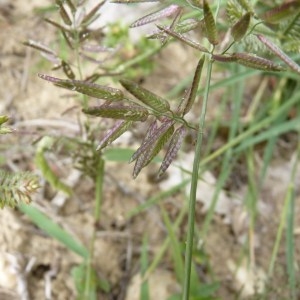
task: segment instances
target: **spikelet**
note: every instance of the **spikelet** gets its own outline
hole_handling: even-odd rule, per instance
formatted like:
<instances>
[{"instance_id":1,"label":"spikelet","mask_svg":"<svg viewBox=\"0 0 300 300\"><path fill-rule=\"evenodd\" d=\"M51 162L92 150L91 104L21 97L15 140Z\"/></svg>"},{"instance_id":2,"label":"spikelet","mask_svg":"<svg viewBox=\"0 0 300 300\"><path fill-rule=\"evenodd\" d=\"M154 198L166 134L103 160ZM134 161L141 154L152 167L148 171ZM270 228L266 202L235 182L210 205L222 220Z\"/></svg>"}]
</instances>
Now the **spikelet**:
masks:
<instances>
[{"instance_id":1,"label":"spikelet","mask_svg":"<svg viewBox=\"0 0 300 300\"><path fill-rule=\"evenodd\" d=\"M207 1L205 0L203 0L203 6L204 18L204 22L205 24L207 37L210 43L214 45L217 45L218 43L217 32L215 20L209 5Z\"/></svg>"},{"instance_id":2,"label":"spikelet","mask_svg":"<svg viewBox=\"0 0 300 300\"><path fill-rule=\"evenodd\" d=\"M118 119L132 121L146 121L148 117L149 113L146 109L142 107L137 105L133 106L134 105L127 106L120 104L118 105L109 105L93 106L86 108L82 109L83 112L90 115L107 118Z\"/></svg>"},{"instance_id":3,"label":"spikelet","mask_svg":"<svg viewBox=\"0 0 300 300\"><path fill-rule=\"evenodd\" d=\"M3 208L5 206L14 207L22 203L28 204L32 201L31 196L39 187L38 177L28 172L20 173L16 173L12 174L4 171L0 171L0 208Z\"/></svg>"},{"instance_id":4,"label":"spikelet","mask_svg":"<svg viewBox=\"0 0 300 300\"><path fill-rule=\"evenodd\" d=\"M231 33L233 38L235 41L239 41L244 37L248 30L251 18L251 14L252 13L248 12L246 14L242 16L240 20L236 23L234 25L231 29Z\"/></svg>"},{"instance_id":5,"label":"spikelet","mask_svg":"<svg viewBox=\"0 0 300 300\"><path fill-rule=\"evenodd\" d=\"M285 69L280 66L281 65L276 64L269 60L252 54L244 53L236 53L232 54L232 56L239 64L252 68L260 70L269 71L282 71Z\"/></svg>"}]
</instances>

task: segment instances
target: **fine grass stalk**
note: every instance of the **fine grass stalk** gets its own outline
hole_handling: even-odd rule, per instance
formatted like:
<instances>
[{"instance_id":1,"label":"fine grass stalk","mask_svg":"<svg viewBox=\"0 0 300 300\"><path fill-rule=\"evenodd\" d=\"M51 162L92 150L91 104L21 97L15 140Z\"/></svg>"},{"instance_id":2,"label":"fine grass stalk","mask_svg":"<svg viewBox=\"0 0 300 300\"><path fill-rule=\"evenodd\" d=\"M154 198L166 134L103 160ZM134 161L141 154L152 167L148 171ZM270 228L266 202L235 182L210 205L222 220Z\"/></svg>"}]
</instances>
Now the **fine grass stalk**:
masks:
<instances>
[{"instance_id":1,"label":"fine grass stalk","mask_svg":"<svg viewBox=\"0 0 300 300\"><path fill-rule=\"evenodd\" d=\"M207 71L205 89L204 95L203 99L202 110L199 120L199 128L197 136L197 142L195 150L195 154L194 158L191 185L189 202L188 217L188 231L187 236L185 257L184 280L182 300L188 300L189 298L190 287L191 273L192 260L193 246L194 230L195 222L195 213L196 197L199 173L199 169L200 165L202 150L202 144L205 121L206 112L208 101L213 62L209 58L207 65Z\"/></svg>"}]
</instances>

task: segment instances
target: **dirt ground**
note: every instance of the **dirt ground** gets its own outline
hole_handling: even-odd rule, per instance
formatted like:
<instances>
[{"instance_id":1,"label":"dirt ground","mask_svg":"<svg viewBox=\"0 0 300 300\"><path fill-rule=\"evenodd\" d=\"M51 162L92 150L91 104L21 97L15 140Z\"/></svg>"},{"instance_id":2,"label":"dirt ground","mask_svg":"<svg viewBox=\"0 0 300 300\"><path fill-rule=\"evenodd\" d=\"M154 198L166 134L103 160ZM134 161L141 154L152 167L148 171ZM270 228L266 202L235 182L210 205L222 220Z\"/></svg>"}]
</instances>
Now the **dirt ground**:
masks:
<instances>
[{"instance_id":1,"label":"dirt ground","mask_svg":"<svg viewBox=\"0 0 300 300\"><path fill-rule=\"evenodd\" d=\"M80 132L77 113L62 114L76 103L71 99L65 99L61 90L39 79L36 74L43 67L42 60L38 53L22 45L22 41L33 38L47 44L53 40L53 33L38 15L34 13L34 8L50 5L51 1L12 1L0 0L0 114L11 116L10 126L17 130L13 135L1 137L0 167L11 171L28 170L37 172L33 162L34 142L43 134L76 136ZM259 216L252 240L251 261L247 260L248 253L241 255L248 232L249 218L243 204L247 188L243 179L233 193L221 192L213 223L208 233L205 248L214 277L221 283L217 294L220 299L235 299L242 289L243 299L250 297L264 285L285 195L293 163L294 148L292 144L283 141L278 146L258 203ZM139 260L143 235L148 233L150 260L158 252L167 234L159 208L154 207L130 219L126 218L127 213L157 192L176 184L176 167L171 167L165 180L156 184L151 181L152 165L135 180L131 177L132 167L125 163L108 162L106 166L107 172L104 183L104 197L101 220L95 244L95 256L93 265L101 277L110 281L112 288L110 295L99 294L99 300L117 299L138 300L141 280L139 273ZM0 299L58 299L76 299L76 289L70 274L73 267L81 263L81 258L67 250L64 246L49 237L17 210L5 208L0 213ZM41 179L42 188L34 198L35 205L88 247L94 227L94 187L92 182L74 169L63 170L65 165L70 164L70 160L56 161L55 157L50 157L57 172L74 186L74 196L66 198L56 193ZM146 87L154 86L162 95L193 70L195 63L194 52L180 45L175 45L166 49L156 57L158 67L144 83ZM175 277L170 252L149 277L151 299L164 300L181 289ZM275 270L274 283L270 288L271 299L286 299L285 288L287 281L284 242L280 248ZM196 220L200 229L214 190L216 179L213 173L205 172L205 180L200 184ZM164 205L173 220L185 203L184 193L178 193L164 200ZM295 244L297 263L300 258L300 219L299 208L300 198L298 190L296 204ZM192 152L183 155L178 161L190 169L193 157ZM125 146L136 147L134 136L129 134L129 142L122 140ZM177 233L185 240L186 219ZM205 284L205 269L209 266L204 266L198 271ZM213 104L207 114L208 120L214 117ZM236 172L236 176L240 176L244 170L242 165ZM261 167L261 160L257 155L256 168ZM300 181L300 170L298 170L296 183Z\"/></svg>"}]
</instances>

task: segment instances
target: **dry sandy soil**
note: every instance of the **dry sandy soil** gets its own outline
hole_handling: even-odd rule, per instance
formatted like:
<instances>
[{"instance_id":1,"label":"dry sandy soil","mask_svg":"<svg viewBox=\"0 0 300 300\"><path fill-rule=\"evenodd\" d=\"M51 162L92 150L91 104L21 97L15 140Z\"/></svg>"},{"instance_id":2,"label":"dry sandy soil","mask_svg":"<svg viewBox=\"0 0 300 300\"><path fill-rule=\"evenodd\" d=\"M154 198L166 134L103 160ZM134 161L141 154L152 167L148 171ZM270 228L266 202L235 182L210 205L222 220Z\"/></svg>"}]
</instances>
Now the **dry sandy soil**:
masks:
<instances>
[{"instance_id":1,"label":"dry sandy soil","mask_svg":"<svg viewBox=\"0 0 300 300\"><path fill-rule=\"evenodd\" d=\"M49 5L51 1L12 1L0 0L0 113L11 117L11 125L17 130L13 135L1 137L1 168L13 171L26 170L37 171L32 158L34 154L34 142L43 134L76 136L81 133L77 120L79 113L62 114L76 103L71 98L63 98L63 91L37 78L37 71L48 72L39 54L21 44L25 39L33 38L47 44L52 43L54 34L35 12L34 8ZM199 275L205 284L207 268L213 270L214 278L221 283L217 295L221 299L236 299L243 287L242 298L250 297L261 286L266 275L292 166L293 146L283 142L278 147L276 158L270 167L265 184L259 199L259 216L252 241L250 260L248 253L242 253L248 231L249 220L242 202L247 189L242 178L232 196L223 191L204 246L209 259L210 266L199 264ZM176 168L170 168L167 179L159 183L151 182L152 167L148 168L135 181L131 177L132 167L124 163L107 163L104 184L104 197L101 220L98 226L93 265L99 276L108 280L112 286L110 294L99 293L98 299L139 299L139 288L141 280L139 273L139 260L143 235L147 233L149 240L149 252L150 260L158 252L167 234L159 207L154 207L130 219L126 219L127 213L166 186L176 172ZM5 208L0 213L0 299L76 299L76 289L70 273L72 268L81 263L81 258L47 235L33 224L17 210ZM74 186L74 195L68 198L56 193L41 179L41 189L34 199L34 204L87 247L94 229L94 189L93 182L76 170L69 167L71 161L65 158L61 161L49 156L57 173ZM179 45L166 49L156 57L158 67L144 83L148 87L154 86L163 95L181 79L192 72L195 61L194 52ZM165 300L180 289L174 273L171 255L168 251L159 266L149 277L151 299ZM285 267L285 249L282 243L276 265L273 289L269 299L284 299L287 281ZM215 176L208 172L204 176L206 181L200 184L199 202L197 208L197 227L201 225L214 189ZM164 200L164 206L173 221L185 203L184 193L178 193ZM295 228L296 258L299 263L300 242L299 198L298 193ZM187 168L191 168L192 152L182 157ZM185 219L177 234L184 240L186 225ZM127 146L136 147L138 142L130 135L130 142L121 140ZM239 179L243 173L243 165L236 170L236 175ZM213 103L208 112L208 120L214 116ZM257 156L257 168L261 164Z\"/></svg>"}]
</instances>

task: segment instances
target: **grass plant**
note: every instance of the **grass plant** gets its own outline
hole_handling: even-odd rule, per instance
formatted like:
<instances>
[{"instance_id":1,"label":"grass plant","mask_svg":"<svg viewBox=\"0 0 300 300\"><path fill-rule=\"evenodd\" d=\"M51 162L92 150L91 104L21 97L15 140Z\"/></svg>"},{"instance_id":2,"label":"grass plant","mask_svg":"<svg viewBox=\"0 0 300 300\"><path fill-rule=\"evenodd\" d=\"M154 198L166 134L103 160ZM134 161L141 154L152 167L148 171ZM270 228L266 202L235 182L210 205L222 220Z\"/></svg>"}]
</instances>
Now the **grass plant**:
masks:
<instances>
[{"instance_id":1,"label":"grass plant","mask_svg":"<svg viewBox=\"0 0 300 300\"><path fill-rule=\"evenodd\" d=\"M101 29L94 31L88 27L100 16L99 11L104 3L99 1L95 7L78 18L82 3L69 1L55 1L58 8L59 20L46 19L60 34L61 49L57 52L37 41L28 41L24 44L37 50L53 63L56 70L61 70L65 77L39 74L40 78L72 93L79 101L82 117L79 122L83 132L76 140L66 137L62 140L66 147L73 147L77 167L94 181L94 225L89 247L84 247L69 233L35 208L23 204L19 207L34 223L72 251L82 257L82 264L73 269L79 299L97 299L100 290L109 294L111 287L107 280L98 277L93 265L97 227L101 222L105 168L105 161L126 161L135 162L132 174L135 179L152 161L159 162L158 177L162 177L176 157L189 132L193 132L196 137L192 170L181 169L191 177L166 191L155 194L128 214L128 220L157 205L167 234L159 250L152 259L149 253L149 236L145 234L141 245L140 270L142 281L140 292L140 300L153 299L148 278L169 250L171 254L173 270L183 290L169 299L195 300L216 299L221 283L214 277L206 250L206 243L212 224L221 191L224 191L233 174L238 161L243 161L246 178L247 190L242 204L249 220L246 237L245 249L241 249L241 257L246 253L248 266L254 270L256 265L254 238L259 214L258 201L279 138L288 133L299 133L299 103L300 99L299 80L300 68L297 63L300 37L300 1L292 1L277 6L272 2L242 0L218 1L169 1L160 3L161 8L137 20L131 27L160 22L155 33L150 36L159 43L143 43L136 56L124 61L118 58L118 51L96 42L103 33ZM165 97L158 96L157 90L148 90L138 83L136 77L144 69L147 75L152 68L147 60L172 43L181 43L196 50L194 72L171 89ZM296 199L296 177L299 158L299 138L297 138L297 148L278 226L266 280L272 281L282 237L285 233L287 285L287 293L291 299L297 299L297 277L298 271L295 265L295 246L294 227ZM201 224L195 220L198 182L205 171L212 170L218 166L218 174L209 208ZM56 189L71 195L73 189L64 185L51 169L47 161L47 153L58 140L53 137L43 137L37 145L36 164L47 181ZM140 123L148 124L147 130L137 150L119 149L109 149L110 144L124 133ZM191 183L187 203L180 209L177 218L173 222L163 204L163 200L184 188ZM208 110L213 100L214 92L222 89L223 93L215 120L206 120ZM249 81L259 77L261 81L256 92L251 89L251 100L245 114L244 105ZM208 280L204 282L197 274L197 258L208 267ZM112 120L111 127L94 125L92 117ZM225 141L218 147L213 147L221 129L227 130ZM257 147L264 145L261 157L261 171L256 171ZM187 114L191 111L198 111L202 106L195 122L188 121ZM187 219L187 237L181 238L178 232ZM196 30L201 33L201 40L191 40L188 33ZM91 74L86 66L92 62L99 65ZM114 0L121 5L144 1ZM220 72L227 74L225 78L215 80L214 74ZM268 83L276 81L276 87L268 94ZM268 289L258 291L259 296L268 298ZM175 106L169 99L179 98L183 99ZM164 158L156 158L165 147ZM99 63L98 55L109 57ZM137 73L134 69L139 64L143 65ZM291 117L291 110L296 111L296 116ZM103 137L98 141L99 131ZM115 40L107 36L107 41ZM196 238L202 243L195 243ZM211 135L206 139L207 132Z\"/></svg>"}]
</instances>

